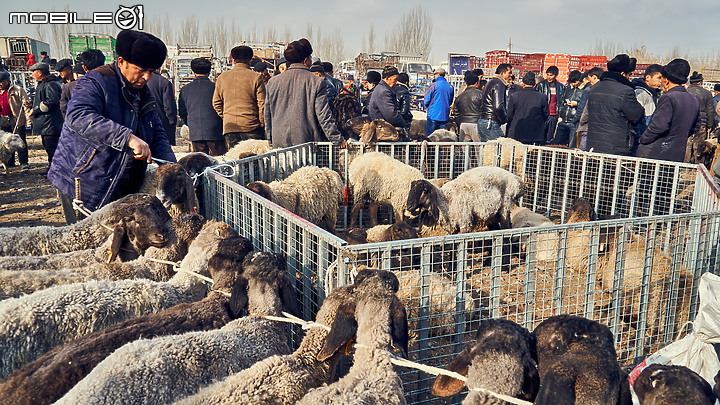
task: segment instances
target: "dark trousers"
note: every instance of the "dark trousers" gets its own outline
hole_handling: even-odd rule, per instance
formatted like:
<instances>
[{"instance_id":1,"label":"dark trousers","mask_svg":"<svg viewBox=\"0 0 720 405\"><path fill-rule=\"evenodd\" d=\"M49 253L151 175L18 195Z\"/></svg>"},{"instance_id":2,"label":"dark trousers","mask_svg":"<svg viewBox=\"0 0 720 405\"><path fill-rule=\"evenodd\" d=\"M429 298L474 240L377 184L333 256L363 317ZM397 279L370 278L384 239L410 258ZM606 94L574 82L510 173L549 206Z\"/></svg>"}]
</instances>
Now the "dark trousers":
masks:
<instances>
[{"instance_id":1,"label":"dark trousers","mask_svg":"<svg viewBox=\"0 0 720 405\"><path fill-rule=\"evenodd\" d=\"M28 151L26 138L26 134L24 126L21 128L15 128L16 122L15 117L11 116L0 116L0 130L10 133L15 133L19 135L25 144L23 148L17 151L18 159L20 164L28 164ZM15 162L14 155L8 163L8 167L14 166Z\"/></svg>"},{"instance_id":2,"label":"dark trousers","mask_svg":"<svg viewBox=\"0 0 720 405\"><path fill-rule=\"evenodd\" d=\"M550 144L557 145L569 145L574 148L577 143L576 138L576 128L574 124L566 122L561 122L557 124L557 128L555 132L555 136Z\"/></svg>"},{"instance_id":3,"label":"dark trousers","mask_svg":"<svg viewBox=\"0 0 720 405\"><path fill-rule=\"evenodd\" d=\"M52 163L52 159L57 148L60 136L58 135L41 135L43 148L45 148L48 156L48 164Z\"/></svg>"},{"instance_id":4,"label":"dark trousers","mask_svg":"<svg viewBox=\"0 0 720 405\"><path fill-rule=\"evenodd\" d=\"M447 121L438 121L427 118L426 121L426 137L432 134L435 130L440 129L445 129L446 127Z\"/></svg>"},{"instance_id":5,"label":"dark trousers","mask_svg":"<svg viewBox=\"0 0 720 405\"><path fill-rule=\"evenodd\" d=\"M550 115L546 122L546 144L558 144L552 141L555 135L555 131L557 127L557 123L558 117L557 115Z\"/></svg>"},{"instance_id":6,"label":"dark trousers","mask_svg":"<svg viewBox=\"0 0 720 405\"><path fill-rule=\"evenodd\" d=\"M225 154L227 151L227 146L225 140L218 140L214 141L210 140L203 140L201 141L191 141L192 149L193 152L201 152L206 153L212 156L219 156Z\"/></svg>"},{"instance_id":7,"label":"dark trousers","mask_svg":"<svg viewBox=\"0 0 720 405\"><path fill-rule=\"evenodd\" d=\"M230 132L224 134L226 144L228 150L234 146L241 141L253 139L258 140L265 140L265 135L263 127L259 127L249 132Z\"/></svg>"},{"instance_id":8,"label":"dark trousers","mask_svg":"<svg viewBox=\"0 0 720 405\"><path fill-rule=\"evenodd\" d=\"M57 192L57 196L62 205L63 211L67 224L69 225L79 221L85 218L83 214L74 210L72 203L72 198L65 195L58 190Z\"/></svg>"}]
</instances>

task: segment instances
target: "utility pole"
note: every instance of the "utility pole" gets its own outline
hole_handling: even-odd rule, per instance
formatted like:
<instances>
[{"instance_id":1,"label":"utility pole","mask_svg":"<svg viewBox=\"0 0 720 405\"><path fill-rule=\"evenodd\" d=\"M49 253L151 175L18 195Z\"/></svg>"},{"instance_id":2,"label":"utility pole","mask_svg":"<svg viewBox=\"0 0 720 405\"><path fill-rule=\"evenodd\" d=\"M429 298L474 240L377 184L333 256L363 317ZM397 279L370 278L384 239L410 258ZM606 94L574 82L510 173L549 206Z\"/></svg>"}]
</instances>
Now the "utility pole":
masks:
<instances>
[{"instance_id":1,"label":"utility pole","mask_svg":"<svg viewBox=\"0 0 720 405\"><path fill-rule=\"evenodd\" d=\"M509 55L512 51L511 52L512 46L511 37L509 37L508 46L507 51Z\"/></svg>"}]
</instances>

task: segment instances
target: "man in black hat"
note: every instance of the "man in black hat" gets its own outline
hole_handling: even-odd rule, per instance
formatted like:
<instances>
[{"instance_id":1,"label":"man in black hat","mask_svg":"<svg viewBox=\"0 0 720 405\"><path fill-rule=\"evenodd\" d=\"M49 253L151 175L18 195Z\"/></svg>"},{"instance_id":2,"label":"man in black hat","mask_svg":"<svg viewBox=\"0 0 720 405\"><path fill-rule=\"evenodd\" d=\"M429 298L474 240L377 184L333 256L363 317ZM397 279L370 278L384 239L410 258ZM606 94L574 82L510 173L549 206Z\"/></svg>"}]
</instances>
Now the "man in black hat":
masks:
<instances>
[{"instance_id":1,"label":"man in black hat","mask_svg":"<svg viewBox=\"0 0 720 405\"><path fill-rule=\"evenodd\" d=\"M253 71L257 72L262 78L265 84L267 84L267 83L271 77L269 73L268 72L268 65L267 63L263 61L259 61L253 65Z\"/></svg>"},{"instance_id":2,"label":"man in black hat","mask_svg":"<svg viewBox=\"0 0 720 405\"><path fill-rule=\"evenodd\" d=\"M599 153L603 153L630 156L634 145L634 138L632 128L644 117L644 109L637 100L633 87L628 78L630 73L635 70L636 59L624 54L620 54L607 63L607 71L602 74L598 83L593 86L590 92L586 106L588 119L587 142L587 148Z\"/></svg>"},{"instance_id":3,"label":"man in black hat","mask_svg":"<svg viewBox=\"0 0 720 405\"><path fill-rule=\"evenodd\" d=\"M47 64L49 66L51 62L50 62L51 60L46 51L41 51L40 53L41 57L41 61L39 62Z\"/></svg>"},{"instance_id":4,"label":"man in black hat","mask_svg":"<svg viewBox=\"0 0 720 405\"><path fill-rule=\"evenodd\" d=\"M57 147L63 123L63 117L59 107L62 85L61 79L50 73L49 66L44 63L35 63L30 69L32 72L32 76L37 82L36 90L32 105L32 109L30 114L33 134L41 136L43 146L46 150L48 157L48 163L51 164Z\"/></svg>"},{"instance_id":5,"label":"man in black hat","mask_svg":"<svg viewBox=\"0 0 720 405\"><path fill-rule=\"evenodd\" d=\"M333 83L330 79L325 73L324 67L322 66L321 62L317 62L312 65L310 69L311 72L323 80L326 84L326 93L330 109L333 110L334 101L338 94L335 88Z\"/></svg>"},{"instance_id":6,"label":"man in black hat","mask_svg":"<svg viewBox=\"0 0 720 405\"><path fill-rule=\"evenodd\" d=\"M73 64L71 59L62 59L57 62L54 69L58 72L58 76L62 79L64 85L65 84L75 80L72 70L73 68Z\"/></svg>"},{"instance_id":7,"label":"man in black hat","mask_svg":"<svg viewBox=\"0 0 720 405\"><path fill-rule=\"evenodd\" d=\"M223 121L217 114L212 105L212 101L215 85L209 78L212 66L211 62L204 58L196 58L191 61L190 67L195 76L193 81L182 87L179 94L178 105L179 115L189 128L189 138L194 152L203 152L215 156L222 155L228 151L223 135Z\"/></svg>"},{"instance_id":8,"label":"man in black hat","mask_svg":"<svg viewBox=\"0 0 720 405\"><path fill-rule=\"evenodd\" d=\"M79 57L79 62L73 69L73 73L78 79L82 76L84 76L86 72L101 66L105 63L105 57L102 51L95 49L90 49L81 53ZM67 106L72 95L73 89L78 80L74 80L64 84L62 90L60 102L60 108L64 118L67 111Z\"/></svg>"},{"instance_id":9,"label":"man in black hat","mask_svg":"<svg viewBox=\"0 0 720 405\"><path fill-rule=\"evenodd\" d=\"M684 158L688 137L699 129L701 125L701 119L699 113L699 101L684 88L690 69L689 63L683 59L675 59L663 67L661 71L662 77L661 81L664 94L660 99L646 131L640 136L637 156L647 158L682 162Z\"/></svg>"},{"instance_id":10,"label":"man in black hat","mask_svg":"<svg viewBox=\"0 0 720 405\"><path fill-rule=\"evenodd\" d=\"M546 140L546 131L545 124L549 116L549 109L546 95L540 92L536 91L536 80L534 72L528 72L522 77L523 89L512 94L507 101L507 117L508 121L507 130L507 136L525 144L538 145L544 145Z\"/></svg>"},{"instance_id":11,"label":"man in black hat","mask_svg":"<svg viewBox=\"0 0 720 405\"><path fill-rule=\"evenodd\" d=\"M157 105L156 109L165 130L170 145L176 145L177 108L176 100L173 85L166 77L162 76L158 70L150 78L147 83L147 87L152 93L156 100Z\"/></svg>"},{"instance_id":12,"label":"man in black hat","mask_svg":"<svg viewBox=\"0 0 720 405\"><path fill-rule=\"evenodd\" d=\"M694 71L689 80L690 84L687 88L687 92L698 98L700 113L700 128L698 132L691 135L688 141L688 147L686 151L686 157L685 161L689 162L692 155L692 146L697 139L707 139L710 132L714 129L717 124L715 117L715 106L713 100L713 96L711 92L703 87L703 83L704 79L702 74Z\"/></svg>"},{"instance_id":13,"label":"man in black hat","mask_svg":"<svg viewBox=\"0 0 720 405\"><path fill-rule=\"evenodd\" d=\"M163 42L151 34L132 30L123 30L118 34L116 42L117 61L92 70L78 80L69 104L56 154L47 175L51 184L58 189L67 221L72 222L78 219L73 211L72 200L77 200L90 210L95 210L119 198L138 191L144 179L146 167L153 157L172 162L176 160L155 107L157 103L146 85L156 69L164 63L167 51Z\"/></svg>"},{"instance_id":14,"label":"man in black hat","mask_svg":"<svg viewBox=\"0 0 720 405\"><path fill-rule=\"evenodd\" d=\"M387 65L383 70L382 79L374 89L369 105L369 116L372 120L383 119L395 127L406 127L407 124L400 113L392 87L396 85L399 72L396 67Z\"/></svg>"}]
</instances>

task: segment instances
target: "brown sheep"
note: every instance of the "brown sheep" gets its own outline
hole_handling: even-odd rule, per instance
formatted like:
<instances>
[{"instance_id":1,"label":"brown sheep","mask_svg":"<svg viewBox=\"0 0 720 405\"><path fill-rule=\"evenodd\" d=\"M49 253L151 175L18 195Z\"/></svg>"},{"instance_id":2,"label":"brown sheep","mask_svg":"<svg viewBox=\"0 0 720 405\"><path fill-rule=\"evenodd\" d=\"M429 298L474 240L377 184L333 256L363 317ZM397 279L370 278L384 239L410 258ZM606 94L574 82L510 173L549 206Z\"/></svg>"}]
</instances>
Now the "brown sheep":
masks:
<instances>
[{"instance_id":1,"label":"brown sheep","mask_svg":"<svg viewBox=\"0 0 720 405\"><path fill-rule=\"evenodd\" d=\"M360 134L360 142L367 144L370 144L378 142L393 141L399 141L399 136L398 131L390 124L386 120L378 119L364 125Z\"/></svg>"}]
</instances>

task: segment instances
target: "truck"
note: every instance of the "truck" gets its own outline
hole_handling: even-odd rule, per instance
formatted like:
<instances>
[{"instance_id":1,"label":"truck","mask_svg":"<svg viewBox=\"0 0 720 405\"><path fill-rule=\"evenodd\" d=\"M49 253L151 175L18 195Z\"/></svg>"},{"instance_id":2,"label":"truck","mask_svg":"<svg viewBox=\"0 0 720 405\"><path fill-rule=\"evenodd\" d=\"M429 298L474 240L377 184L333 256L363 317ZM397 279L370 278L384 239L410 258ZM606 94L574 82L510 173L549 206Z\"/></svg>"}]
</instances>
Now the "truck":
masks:
<instances>
[{"instance_id":1,"label":"truck","mask_svg":"<svg viewBox=\"0 0 720 405\"><path fill-rule=\"evenodd\" d=\"M287 42L277 42L279 41L263 43L258 42L243 41L243 42L234 44L233 47L240 46L249 46L253 51L253 56L265 62L270 65L268 72L272 75L277 66L277 62L283 55L284 50L286 49L289 43Z\"/></svg>"},{"instance_id":2,"label":"truck","mask_svg":"<svg viewBox=\"0 0 720 405\"><path fill-rule=\"evenodd\" d=\"M195 79L190 66L191 61L196 58L205 58L213 62L213 50L212 45L188 44L178 44L171 48L166 64L167 73L173 85L176 97L178 96L181 88L186 84Z\"/></svg>"},{"instance_id":3,"label":"truck","mask_svg":"<svg viewBox=\"0 0 720 405\"><path fill-rule=\"evenodd\" d=\"M4 64L8 66L9 70L28 70L29 66L26 65L26 58L28 54L33 54L37 62L41 61L41 57L40 52L45 51L49 54L50 50L49 44L29 37L16 37L4 36L0 38L0 55Z\"/></svg>"},{"instance_id":4,"label":"truck","mask_svg":"<svg viewBox=\"0 0 720 405\"><path fill-rule=\"evenodd\" d=\"M117 60L116 45L116 39L109 35L89 33L71 33L68 35L69 49L70 53L75 61L82 52L91 49L97 49L103 52L106 63L111 63Z\"/></svg>"}]
</instances>

